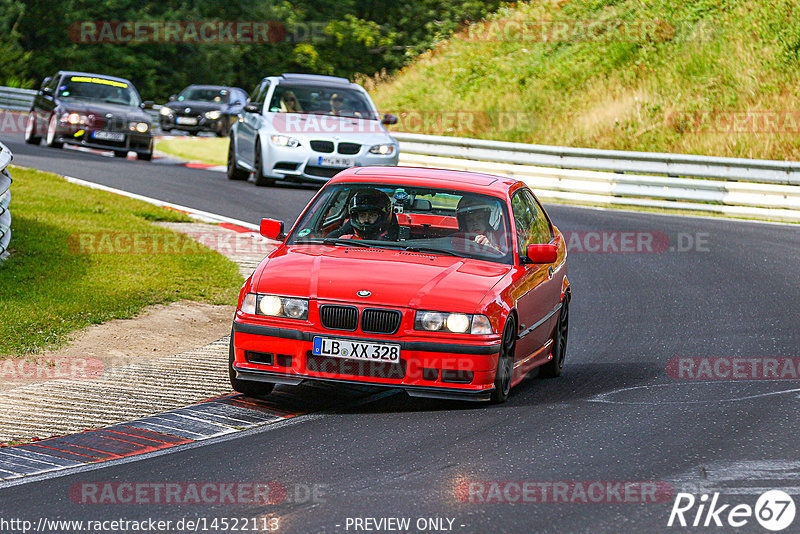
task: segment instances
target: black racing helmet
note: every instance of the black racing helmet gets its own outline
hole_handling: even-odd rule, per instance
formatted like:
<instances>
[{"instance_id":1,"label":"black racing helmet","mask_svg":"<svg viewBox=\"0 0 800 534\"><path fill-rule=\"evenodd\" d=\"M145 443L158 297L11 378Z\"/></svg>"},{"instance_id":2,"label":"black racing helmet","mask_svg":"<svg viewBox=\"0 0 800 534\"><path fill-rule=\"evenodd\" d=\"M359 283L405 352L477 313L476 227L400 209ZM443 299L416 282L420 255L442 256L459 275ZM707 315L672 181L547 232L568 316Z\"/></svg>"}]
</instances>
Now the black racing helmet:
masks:
<instances>
[{"instance_id":1,"label":"black racing helmet","mask_svg":"<svg viewBox=\"0 0 800 534\"><path fill-rule=\"evenodd\" d=\"M486 228L491 229L490 219L493 207L489 205L486 200L476 197L468 196L464 196L459 201L456 212L458 221L459 229L463 231L467 229L466 219L467 215L475 213L479 214L483 221Z\"/></svg>"},{"instance_id":2,"label":"black racing helmet","mask_svg":"<svg viewBox=\"0 0 800 534\"><path fill-rule=\"evenodd\" d=\"M387 194L375 189L370 189L357 192L350 200L348 204L348 210L350 217L350 222L359 236L368 239L374 239L389 228L392 215L392 203ZM378 217L374 223L367 222L362 224L356 215L364 212L378 212Z\"/></svg>"}]
</instances>

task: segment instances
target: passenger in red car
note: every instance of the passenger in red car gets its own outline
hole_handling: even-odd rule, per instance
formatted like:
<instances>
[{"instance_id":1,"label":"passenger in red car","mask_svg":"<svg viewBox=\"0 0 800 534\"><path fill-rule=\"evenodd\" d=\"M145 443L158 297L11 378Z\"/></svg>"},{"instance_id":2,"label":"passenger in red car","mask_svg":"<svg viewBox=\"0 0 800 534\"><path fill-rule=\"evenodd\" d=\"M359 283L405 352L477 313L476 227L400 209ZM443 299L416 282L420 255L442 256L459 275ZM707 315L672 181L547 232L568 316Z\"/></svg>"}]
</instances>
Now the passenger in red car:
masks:
<instances>
[{"instance_id":1,"label":"passenger in red car","mask_svg":"<svg viewBox=\"0 0 800 534\"><path fill-rule=\"evenodd\" d=\"M464 196L459 201L456 212L459 227L459 231L454 237L465 239L470 242L489 247L503 253L507 253L506 238L502 224L498 226L500 230L495 230L490 221L493 208L483 200L474 197Z\"/></svg>"},{"instance_id":2,"label":"passenger in red car","mask_svg":"<svg viewBox=\"0 0 800 534\"><path fill-rule=\"evenodd\" d=\"M367 189L356 193L348 202L348 211L350 218L340 229L330 233L327 237L340 238L356 237L361 239L374 240L384 240L397 241L399 232L399 225L393 211L391 199L383 192L376 189Z\"/></svg>"}]
</instances>

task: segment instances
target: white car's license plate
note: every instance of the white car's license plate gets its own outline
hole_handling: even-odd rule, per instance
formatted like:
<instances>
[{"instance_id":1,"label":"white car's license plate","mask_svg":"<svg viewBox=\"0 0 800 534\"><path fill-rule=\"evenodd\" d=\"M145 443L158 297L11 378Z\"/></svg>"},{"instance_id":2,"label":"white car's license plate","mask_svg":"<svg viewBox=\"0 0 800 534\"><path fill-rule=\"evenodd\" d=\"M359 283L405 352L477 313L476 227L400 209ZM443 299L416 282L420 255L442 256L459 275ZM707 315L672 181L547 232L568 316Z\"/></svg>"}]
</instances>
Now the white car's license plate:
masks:
<instances>
[{"instance_id":1,"label":"white car's license plate","mask_svg":"<svg viewBox=\"0 0 800 534\"><path fill-rule=\"evenodd\" d=\"M327 156L319 156L318 159L318 166L343 167L351 167L355 165L354 159L352 158L337 157Z\"/></svg>"},{"instance_id":2,"label":"white car's license plate","mask_svg":"<svg viewBox=\"0 0 800 534\"><path fill-rule=\"evenodd\" d=\"M357 341L348 339L320 337L314 337L313 344L313 355L378 362L398 363L400 359L400 345Z\"/></svg>"},{"instance_id":3,"label":"white car's license plate","mask_svg":"<svg viewBox=\"0 0 800 534\"><path fill-rule=\"evenodd\" d=\"M98 131L93 131L92 136L94 139L121 142L125 140L125 134L116 132Z\"/></svg>"},{"instance_id":4,"label":"white car's license plate","mask_svg":"<svg viewBox=\"0 0 800 534\"><path fill-rule=\"evenodd\" d=\"M198 120L194 117L179 117L175 120L177 124L186 125L196 125Z\"/></svg>"}]
</instances>

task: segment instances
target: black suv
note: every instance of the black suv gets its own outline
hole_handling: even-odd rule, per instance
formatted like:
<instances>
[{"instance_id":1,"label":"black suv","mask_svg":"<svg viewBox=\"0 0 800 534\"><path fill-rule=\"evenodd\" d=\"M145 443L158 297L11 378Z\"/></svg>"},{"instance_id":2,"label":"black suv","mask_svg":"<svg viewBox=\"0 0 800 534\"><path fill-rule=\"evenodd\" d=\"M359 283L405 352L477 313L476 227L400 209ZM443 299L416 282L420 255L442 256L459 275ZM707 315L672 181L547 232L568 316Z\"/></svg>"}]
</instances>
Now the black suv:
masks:
<instances>
[{"instance_id":1,"label":"black suv","mask_svg":"<svg viewBox=\"0 0 800 534\"><path fill-rule=\"evenodd\" d=\"M48 147L61 148L65 143L104 150L113 150L116 157L126 157L129 151L135 151L139 159L151 161L153 150L152 120L144 110L152 106L152 102L143 102L132 83L125 79L99 74L70 71L59 71L53 76L45 78L33 102L26 128L25 141L31 144L38 144L43 136Z\"/></svg>"},{"instance_id":2,"label":"black suv","mask_svg":"<svg viewBox=\"0 0 800 534\"><path fill-rule=\"evenodd\" d=\"M160 108L160 123L162 131L169 133L172 129L183 130L193 135L201 131L211 132L221 137L227 136L233 123L237 121L249 96L241 88L213 85L190 85L177 95L172 95L169 102Z\"/></svg>"}]
</instances>

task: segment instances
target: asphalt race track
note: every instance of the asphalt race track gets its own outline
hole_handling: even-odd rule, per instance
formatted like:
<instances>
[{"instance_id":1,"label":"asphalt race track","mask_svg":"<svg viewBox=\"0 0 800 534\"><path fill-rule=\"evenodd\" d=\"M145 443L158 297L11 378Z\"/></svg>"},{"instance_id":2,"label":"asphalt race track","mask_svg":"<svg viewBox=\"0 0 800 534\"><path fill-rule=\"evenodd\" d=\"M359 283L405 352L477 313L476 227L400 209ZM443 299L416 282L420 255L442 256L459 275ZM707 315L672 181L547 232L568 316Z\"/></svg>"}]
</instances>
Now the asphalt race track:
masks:
<instances>
[{"instance_id":1,"label":"asphalt race track","mask_svg":"<svg viewBox=\"0 0 800 534\"><path fill-rule=\"evenodd\" d=\"M36 168L101 184L145 196L257 224L266 213L285 221L288 228L317 190L318 185L285 183L282 188L262 188L245 181L229 181L224 173L187 168L183 166L133 160L127 160L65 148L60 150L41 146L28 145L19 137L2 139L14 155L13 164Z\"/></svg>"},{"instance_id":2,"label":"asphalt race track","mask_svg":"<svg viewBox=\"0 0 800 534\"><path fill-rule=\"evenodd\" d=\"M363 519L409 518L411 531L494 532L665 532L677 491L707 496L719 492L719 504L754 506L759 495L769 488L800 494L799 424L800 377L788 367L800 354L800 287L798 283L800 236L798 227L550 205L549 214L570 239L569 274L573 289L571 330L564 376L551 380L529 378L513 390L506 405L492 406L415 399L377 389L373 401L355 405L345 398L337 408L195 444L0 487L0 517L9 518L168 520L238 518L276 518L279 532L354 532L397 531ZM6 143L15 155L14 164L40 168L255 223L264 215L293 221L316 189L312 187L257 188L249 183L229 182L223 174L26 145L17 139ZM274 504L81 504L68 490L91 483L237 483L254 481L274 483L286 490ZM730 379L750 359L777 358L782 380ZM646 482L660 488L654 498L608 488L619 482ZM541 500L542 492L521 499L518 489L525 481L541 488L570 488L559 495L550 490L542 502L479 502ZM717 379L693 379L703 368L676 359L702 357ZM765 532L753 516L741 531ZM657 246L621 253L637 240ZM724 529L700 526L688 531L732 532L728 524ZM634 240L623 246L621 232L634 232ZM698 509L696 504L685 516L691 523ZM597 491L581 494L593 482Z\"/></svg>"}]
</instances>

